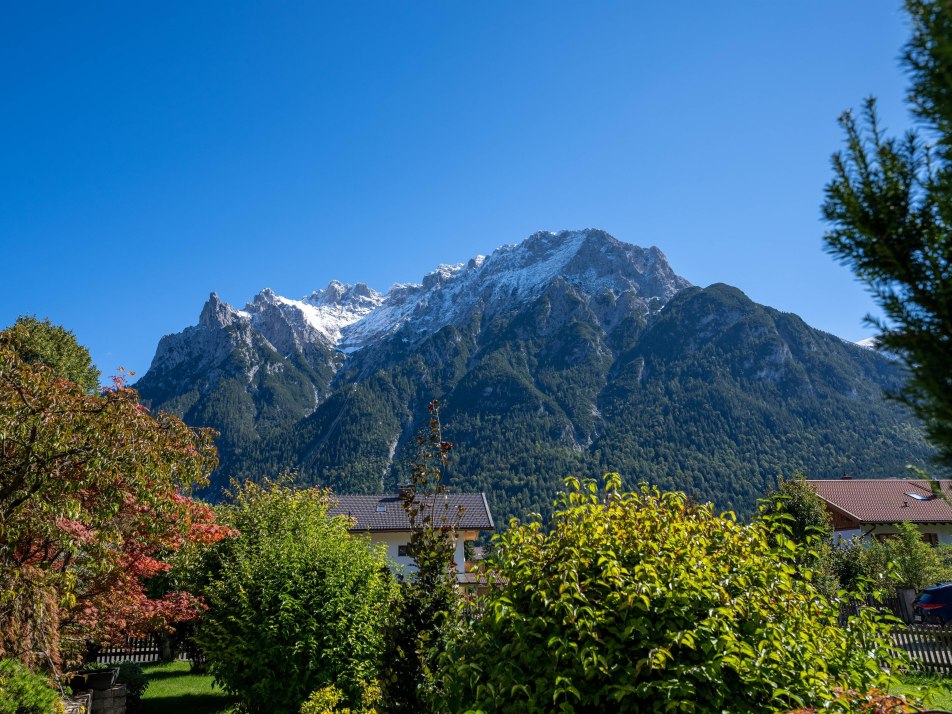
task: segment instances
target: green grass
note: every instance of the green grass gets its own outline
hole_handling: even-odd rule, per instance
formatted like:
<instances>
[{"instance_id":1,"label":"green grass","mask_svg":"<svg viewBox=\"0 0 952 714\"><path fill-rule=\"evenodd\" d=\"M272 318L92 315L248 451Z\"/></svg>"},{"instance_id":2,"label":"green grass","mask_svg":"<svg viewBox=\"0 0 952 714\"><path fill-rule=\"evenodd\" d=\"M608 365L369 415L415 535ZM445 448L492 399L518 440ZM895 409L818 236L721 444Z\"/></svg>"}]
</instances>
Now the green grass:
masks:
<instances>
[{"instance_id":1,"label":"green grass","mask_svg":"<svg viewBox=\"0 0 952 714\"><path fill-rule=\"evenodd\" d=\"M212 675L191 673L189 663L179 661L172 663L143 665L143 670L149 680L149 685L143 697L143 714L233 714L234 699L212 685ZM900 683L891 689L891 693L908 695L935 708L952 710L952 677L925 673L910 673L903 676Z\"/></svg>"},{"instance_id":2,"label":"green grass","mask_svg":"<svg viewBox=\"0 0 952 714\"><path fill-rule=\"evenodd\" d=\"M171 663L143 665L143 670L150 682L142 698L143 714L229 714L232 710L235 700L213 685L211 675L203 674L191 674L189 662L179 661Z\"/></svg>"},{"instance_id":3,"label":"green grass","mask_svg":"<svg viewBox=\"0 0 952 714\"><path fill-rule=\"evenodd\" d=\"M901 684L892 688L891 693L896 694L904 694L915 698L934 708L952 710L952 677L935 674L920 673L912 672L901 677Z\"/></svg>"}]
</instances>

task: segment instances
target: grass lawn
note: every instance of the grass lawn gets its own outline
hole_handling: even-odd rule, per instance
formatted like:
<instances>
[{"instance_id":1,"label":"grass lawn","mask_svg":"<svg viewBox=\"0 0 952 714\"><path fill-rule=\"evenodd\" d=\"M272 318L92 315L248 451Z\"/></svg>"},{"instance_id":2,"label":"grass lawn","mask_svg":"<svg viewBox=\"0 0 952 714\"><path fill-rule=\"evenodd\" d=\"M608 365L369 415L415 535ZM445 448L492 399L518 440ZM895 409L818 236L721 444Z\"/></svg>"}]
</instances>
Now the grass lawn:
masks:
<instances>
[{"instance_id":1,"label":"grass lawn","mask_svg":"<svg viewBox=\"0 0 952 714\"><path fill-rule=\"evenodd\" d=\"M933 708L952 710L952 677L934 674L918 673L910 673L903 676L901 684L893 688L892 693L910 695L922 701Z\"/></svg>"},{"instance_id":2,"label":"grass lawn","mask_svg":"<svg viewBox=\"0 0 952 714\"><path fill-rule=\"evenodd\" d=\"M190 663L183 661L170 663L143 665L143 670L150 683L143 696L143 714L227 714L231 712L235 700L213 686L211 675L190 673Z\"/></svg>"},{"instance_id":3,"label":"grass lawn","mask_svg":"<svg viewBox=\"0 0 952 714\"><path fill-rule=\"evenodd\" d=\"M191 674L189 662L178 661L173 663L143 665L143 670L150 683L143 697L143 714L232 714L235 700L213 686L211 674ZM901 678L901 683L892 689L892 693L910 695L932 707L952 711L952 677L921 673L909 673Z\"/></svg>"}]
</instances>

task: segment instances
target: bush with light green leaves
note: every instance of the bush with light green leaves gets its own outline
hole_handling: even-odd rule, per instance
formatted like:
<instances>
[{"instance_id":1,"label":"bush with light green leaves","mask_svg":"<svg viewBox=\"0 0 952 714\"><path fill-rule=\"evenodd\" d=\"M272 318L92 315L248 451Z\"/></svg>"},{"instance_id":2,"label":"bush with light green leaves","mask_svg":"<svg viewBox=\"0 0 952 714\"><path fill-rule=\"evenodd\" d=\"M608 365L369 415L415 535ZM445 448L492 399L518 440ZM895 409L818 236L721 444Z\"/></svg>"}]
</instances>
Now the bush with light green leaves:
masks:
<instances>
[{"instance_id":1,"label":"bush with light green leaves","mask_svg":"<svg viewBox=\"0 0 952 714\"><path fill-rule=\"evenodd\" d=\"M50 714L64 710L56 692L51 686L47 678L31 672L18 661L13 659L0 659L0 714Z\"/></svg>"},{"instance_id":2,"label":"bush with light green leaves","mask_svg":"<svg viewBox=\"0 0 952 714\"><path fill-rule=\"evenodd\" d=\"M312 692L334 686L341 706L357 709L365 696L366 682L376 681L383 644L384 623L395 587L381 546L372 547L366 538L349 535L350 519L328 516L330 494L319 489L295 490L279 483L261 486L246 482L219 512L221 521L235 530L236 536L219 542L204 558L206 584L200 589L209 607L193 638L208 660L209 671L226 691L238 696L245 711L296 714Z\"/></svg>"},{"instance_id":3,"label":"bush with light green leaves","mask_svg":"<svg viewBox=\"0 0 952 714\"><path fill-rule=\"evenodd\" d=\"M450 711L514 712L585 711L626 712L768 712L825 704L830 711L849 711L851 705L837 699L844 690L868 691L887 682L893 668L903 662L890 647L886 623L874 611L865 608L843 625L838 622L839 604L820 594L805 573L795 567L800 547L768 518L750 525L737 524L731 514L717 515L710 505L697 505L679 493L661 493L646 486L635 492L622 492L619 476L609 473L604 497L593 482L569 479L548 526L537 517L524 525L513 521L508 532L497 539L494 568L495 586L481 603L481 613L468 628L461 629L443 664Z\"/></svg>"}]
</instances>

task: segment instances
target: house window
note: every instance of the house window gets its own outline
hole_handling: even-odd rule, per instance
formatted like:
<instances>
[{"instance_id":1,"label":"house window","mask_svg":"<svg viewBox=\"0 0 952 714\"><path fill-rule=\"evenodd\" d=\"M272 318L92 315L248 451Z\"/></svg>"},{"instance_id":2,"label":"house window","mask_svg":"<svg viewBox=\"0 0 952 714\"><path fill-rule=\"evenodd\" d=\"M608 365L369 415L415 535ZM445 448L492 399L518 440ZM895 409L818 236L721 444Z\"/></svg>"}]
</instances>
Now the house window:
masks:
<instances>
[{"instance_id":1,"label":"house window","mask_svg":"<svg viewBox=\"0 0 952 714\"><path fill-rule=\"evenodd\" d=\"M412 557L411 548L410 544L403 545L398 545L398 556L403 557Z\"/></svg>"},{"instance_id":2,"label":"house window","mask_svg":"<svg viewBox=\"0 0 952 714\"><path fill-rule=\"evenodd\" d=\"M938 533L922 533L921 536L922 541L934 547L938 546Z\"/></svg>"}]
</instances>

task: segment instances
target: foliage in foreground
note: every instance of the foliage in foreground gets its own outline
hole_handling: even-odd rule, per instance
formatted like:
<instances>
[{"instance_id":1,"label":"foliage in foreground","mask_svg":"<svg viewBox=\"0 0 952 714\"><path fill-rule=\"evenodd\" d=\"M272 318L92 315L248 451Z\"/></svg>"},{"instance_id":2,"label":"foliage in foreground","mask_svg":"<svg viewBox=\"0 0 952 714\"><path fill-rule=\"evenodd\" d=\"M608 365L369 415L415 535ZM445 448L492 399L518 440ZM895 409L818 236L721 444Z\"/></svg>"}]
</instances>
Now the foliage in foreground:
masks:
<instances>
[{"instance_id":1,"label":"foliage in foreground","mask_svg":"<svg viewBox=\"0 0 952 714\"><path fill-rule=\"evenodd\" d=\"M11 659L1 659L0 664L0 714L50 714L59 701L58 693L50 687L46 678L29 672L19 661Z\"/></svg>"},{"instance_id":2,"label":"foliage in foreground","mask_svg":"<svg viewBox=\"0 0 952 714\"><path fill-rule=\"evenodd\" d=\"M741 526L729 515L717 516L709 505L698 506L679 493L662 493L644 486L639 492L621 493L618 475L606 476L607 496L600 499L595 482L570 479L547 529L539 518L522 525L515 522L497 542L495 569L498 585L485 597L483 615L458 636L443 664L450 711L540 712L545 711L778 711L836 701L842 690L866 691L886 683L900 661L891 649L881 617L865 607L844 625L838 624L839 604L821 595L795 564L802 549L782 532L771 533L769 519ZM840 710L850 710L841 699Z\"/></svg>"},{"instance_id":3,"label":"foliage in foreground","mask_svg":"<svg viewBox=\"0 0 952 714\"><path fill-rule=\"evenodd\" d=\"M55 662L77 660L89 643L102 643L126 635L135 635L196 616L202 606L186 592L169 592L153 598L146 591L145 580L166 569L165 557L188 541L209 542L220 536L211 509L184 496L194 482L203 482L216 463L210 431L189 429L181 420L167 414L150 415L139 402L136 392L120 383L99 395L67 378L76 369L90 379L87 351L57 341L57 351L31 350L36 345L15 330L0 332L0 650L0 655L16 657L29 666L45 665L47 655ZM70 333L53 331L58 338L73 340ZM54 359L56 354L73 355L69 360ZM54 370L68 367L66 377Z\"/></svg>"},{"instance_id":4,"label":"foliage in foreground","mask_svg":"<svg viewBox=\"0 0 952 714\"><path fill-rule=\"evenodd\" d=\"M343 695L335 686L330 685L314 692L301 706L300 714L377 714L382 711L392 711L388 709L381 709L381 689L375 684L364 685L359 706L352 708L342 704Z\"/></svg>"},{"instance_id":5,"label":"foliage in foreground","mask_svg":"<svg viewBox=\"0 0 952 714\"><path fill-rule=\"evenodd\" d=\"M310 693L333 684L338 689L344 706L356 707L362 699L363 683L375 681L383 643L383 627L394 586L381 549L371 548L366 540L348 535L349 519L328 516L329 494L316 489L296 491L280 484L257 485L249 482L235 491L230 504L222 507L219 517L239 534L219 543L208 556L209 579L204 591L208 608L194 638L207 657L209 670L225 691L237 695L249 712L297 712Z\"/></svg>"}]
</instances>

